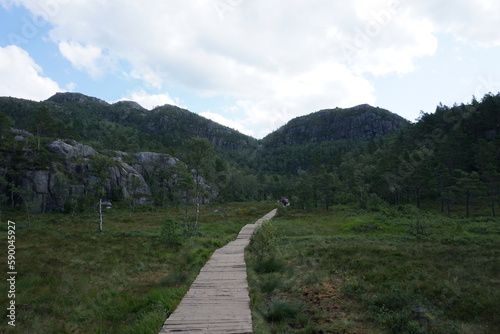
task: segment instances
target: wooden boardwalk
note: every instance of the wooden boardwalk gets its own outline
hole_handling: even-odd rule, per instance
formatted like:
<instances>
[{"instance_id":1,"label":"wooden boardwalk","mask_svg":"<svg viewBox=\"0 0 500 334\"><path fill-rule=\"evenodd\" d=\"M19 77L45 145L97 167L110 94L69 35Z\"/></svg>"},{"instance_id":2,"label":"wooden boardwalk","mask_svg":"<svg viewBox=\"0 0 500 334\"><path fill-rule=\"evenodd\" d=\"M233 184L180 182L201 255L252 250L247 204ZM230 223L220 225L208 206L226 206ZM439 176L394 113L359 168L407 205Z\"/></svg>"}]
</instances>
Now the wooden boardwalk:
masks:
<instances>
[{"instance_id":1,"label":"wooden boardwalk","mask_svg":"<svg viewBox=\"0 0 500 334\"><path fill-rule=\"evenodd\" d=\"M246 267L244 256L244 249L248 244L255 228L263 222L272 218L276 213L276 208L254 223L244 226L236 239L214 252L208 262L204 266L177 308L165 322L159 333L233 333L237 334L252 333L252 319L249 305L250 301L248 290Z\"/></svg>"}]
</instances>

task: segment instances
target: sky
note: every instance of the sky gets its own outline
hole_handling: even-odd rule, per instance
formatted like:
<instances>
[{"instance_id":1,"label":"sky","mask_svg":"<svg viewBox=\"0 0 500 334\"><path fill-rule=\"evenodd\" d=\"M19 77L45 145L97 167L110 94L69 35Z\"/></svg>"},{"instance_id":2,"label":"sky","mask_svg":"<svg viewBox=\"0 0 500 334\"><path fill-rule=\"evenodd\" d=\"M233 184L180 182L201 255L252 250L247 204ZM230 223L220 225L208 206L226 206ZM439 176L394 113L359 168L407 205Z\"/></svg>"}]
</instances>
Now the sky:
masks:
<instances>
[{"instance_id":1,"label":"sky","mask_svg":"<svg viewBox=\"0 0 500 334\"><path fill-rule=\"evenodd\" d=\"M120 0L0 0L0 95L42 101L59 92L78 92L113 103L122 100L133 100L148 109L167 104L176 105L256 138L262 138L293 118L323 109L346 108L365 103L389 110L413 122L422 112L433 113L439 103L450 106L471 101L474 95L478 100L487 93L497 94L500 90L500 2L495 0L286 0Z\"/></svg>"}]
</instances>

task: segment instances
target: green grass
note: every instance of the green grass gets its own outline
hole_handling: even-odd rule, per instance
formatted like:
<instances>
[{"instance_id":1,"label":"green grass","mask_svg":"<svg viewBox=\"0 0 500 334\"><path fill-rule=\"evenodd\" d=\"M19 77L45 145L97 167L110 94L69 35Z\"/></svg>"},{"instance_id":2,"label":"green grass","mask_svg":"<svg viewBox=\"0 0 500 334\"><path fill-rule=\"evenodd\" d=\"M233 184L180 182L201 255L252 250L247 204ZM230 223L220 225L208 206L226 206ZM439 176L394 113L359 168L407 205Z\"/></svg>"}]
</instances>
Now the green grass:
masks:
<instances>
[{"instance_id":1,"label":"green grass","mask_svg":"<svg viewBox=\"0 0 500 334\"><path fill-rule=\"evenodd\" d=\"M248 251L250 289L255 333L434 333L438 334L467 333L494 334L500 327L500 219L488 218L454 219L409 208L387 208L382 212L367 212L340 205L329 212L302 212L290 209L287 216L273 219L273 225L278 227L280 238L277 251L261 261ZM292 317L283 317L276 321L268 315L277 301L301 306ZM267 267L264 261L271 261L275 270L260 270Z\"/></svg>"},{"instance_id":2,"label":"green grass","mask_svg":"<svg viewBox=\"0 0 500 334\"><path fill-rule=\"evenodd\" d=\"M25 216L19 213L4 213L2 217L16 222L16 269L18 273L16 284L16 327L6 326L7 285L5 279L0 280L0 294L1 316L5 322L0 326L11 333L157 333L168 315L173 311L212 252L235 238L241 227L248 223L252 223L273 208L273 204L248 203L230 205L227 220L220 212L215 212L217 206L203 206L200 220L199 235L184 238L182 244L171 247L161 242L160 233L166 217L171 216L182 224L183 208L139 212L130 213L127 208L107 210L104 215L104 233L97 232L98 221L94 212L74 216L55 213L35 216L34 221L29 225ZM2 222L0 237L2 248L2 263L6 263L6 222Z\"/></svg>"}]
</instances>

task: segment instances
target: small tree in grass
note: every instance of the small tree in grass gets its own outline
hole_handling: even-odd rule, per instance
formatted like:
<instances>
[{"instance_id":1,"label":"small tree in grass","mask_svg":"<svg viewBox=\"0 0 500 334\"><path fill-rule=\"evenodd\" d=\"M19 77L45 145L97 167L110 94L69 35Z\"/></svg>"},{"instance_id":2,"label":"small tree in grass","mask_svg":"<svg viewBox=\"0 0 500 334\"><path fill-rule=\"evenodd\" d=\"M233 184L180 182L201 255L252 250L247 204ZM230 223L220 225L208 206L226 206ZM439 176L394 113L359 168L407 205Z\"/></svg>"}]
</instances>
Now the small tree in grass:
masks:
<instances>
[{"instance_id":1,"label":"small tree in grass","mask_svg":"<svg viewBox=\"0 0 500 334\"><path fill-rule=\"evenodd\" d=\"M169 248L173 248L178 247L182 245L186 237L186 232L182 225L177 222L173 217L167 216L161 228L160 233L160 241Z\"/></svg>"},{"instance_id":2,"label":"small tree in grass","mask_svg":"<svg viewBox=\"0 0 500 334\"><path fill-rule=\"evenodd\" d=\"M278 239L277 227L274 226L271 221L266 221L259 226L255 231L254 235L253 235L249 245L249 251L255 254L258 261L263 260L266 255L273 255L274 251L276 247L276 243Z\"/></svg>"}]
</instances>

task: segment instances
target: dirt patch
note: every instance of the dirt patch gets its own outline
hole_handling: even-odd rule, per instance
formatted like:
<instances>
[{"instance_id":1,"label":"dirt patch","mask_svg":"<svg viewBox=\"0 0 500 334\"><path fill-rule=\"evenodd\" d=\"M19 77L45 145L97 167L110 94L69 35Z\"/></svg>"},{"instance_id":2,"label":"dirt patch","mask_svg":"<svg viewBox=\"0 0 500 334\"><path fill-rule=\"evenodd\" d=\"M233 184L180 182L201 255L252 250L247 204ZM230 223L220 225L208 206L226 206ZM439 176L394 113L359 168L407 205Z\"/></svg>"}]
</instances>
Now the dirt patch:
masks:
<instances>
[{"instance_id":1,"label":"dirt patch","mask_svg":"<svg viewBox=\"0 0 500 334\"><path fill-rule=\"evenodd\" d=\"M316 284L303 287L300 293L309 307L307 312L311 319L318 327L323 329L314 332L318 334L322 333L353 334L369 334L370 332L366 325L359 320L359 316L356 311L352 300L345 296L342 290L344 283L341 278L336 278Z\"/></svg>"}]
</instances>

